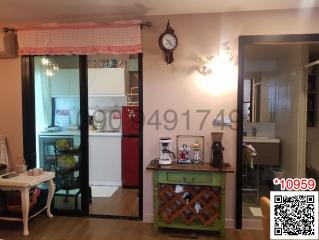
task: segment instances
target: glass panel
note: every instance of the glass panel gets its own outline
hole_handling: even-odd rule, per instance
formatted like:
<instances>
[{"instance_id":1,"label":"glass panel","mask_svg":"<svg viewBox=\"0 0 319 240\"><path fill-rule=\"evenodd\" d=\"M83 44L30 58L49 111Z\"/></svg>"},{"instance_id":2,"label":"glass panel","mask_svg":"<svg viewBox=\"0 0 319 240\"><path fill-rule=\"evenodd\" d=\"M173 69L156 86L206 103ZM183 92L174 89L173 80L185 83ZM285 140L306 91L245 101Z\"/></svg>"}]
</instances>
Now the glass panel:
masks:
<instances>
[{"instance_id":1,"label":"glass panel","mask_svg":"<svg viewBox=\"0 0 319 240\"><path fill-rule=\"evenodd\" d=\"M90 214L125 216L133 216L138 217L139 213L138 211L139 161L139 96L138 55L125 55L97 55L88 57L88 76L89 130L89 180L91 201L89 207Z\"/></svg>"},{"instance_id":2,"label":"glass panel","mask_svg":"<svg viewBox=\"0 0 319 240\"><path fill-rule=\"evenodd\" d=\"M36 129L37 167L43 168L46 171L53 171L57 174L55 180L56 186L56 190L53 201L55 210L72 210L81 211L80 178L80 173L79 169L80 163L80 100L79 73L79 56L36 56L34 60L35 90ZM46 191L45 186L41 186L44 192Z\"/></svg>"},{"instance_id":3,"label":"glass panel","mask_svg":"<svg viewBox=\"0 0 319 240\"><path fill-rule=\"evenodd\" d=\"M243 106L244 121L243 125L244 131L243 141L242 184L242 213L243 219L261 219L261 210L259 204L259 200L261 196L270 196L270 191L275 190L281 190L277 186L273 185L273 178L289 178L304 177L302 172L299 168L300 164L305 161L305 157L301 158L298 149L302 149L306 146L306 142L300 142L299 133L306 130L301 126L307 126L300 121L300 116L306 115L306 110L300 110L301 103L300 100L304 96L302 83L304 71L302 66L308 63L308 51L306 46L301 44L290 44L274 45L252 44L245 47L244 58L244 79L249 79L251 83L245 80L243 96L246 96Z\"/></svg>"},{"instance_id":4,"label":"glass panel","mask_svg":"<svg viewBox=\"0 0 319 240\"><path fill-rule=\"evenodd\" d=\"M306 140L307 144L306 153L306 176L310 178L314 178L317 183L316 191L319 187L319 147L319 130L318 125L319 113L318 109L319 99L318 89L319 81L319 66L318 64L308 69L307 79L306 82L308 83L307 100L307 136ZM309 62L316 62L319 58L319 44L311 44L309 47Z\"/></svg>"}]
</instances>

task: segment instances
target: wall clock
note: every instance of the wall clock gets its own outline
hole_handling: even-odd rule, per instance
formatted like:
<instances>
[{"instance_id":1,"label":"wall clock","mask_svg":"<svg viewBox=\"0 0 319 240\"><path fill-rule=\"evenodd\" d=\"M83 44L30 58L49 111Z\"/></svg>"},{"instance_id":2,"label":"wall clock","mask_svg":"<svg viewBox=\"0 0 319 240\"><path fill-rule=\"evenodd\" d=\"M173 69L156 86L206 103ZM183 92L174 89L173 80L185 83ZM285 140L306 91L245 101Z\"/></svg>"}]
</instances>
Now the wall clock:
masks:
<instances>
[{"instance_id":1,"label":"wall clock","mask_svg":"<svg viewBox=\"0 0 319 240\"><path fill-rule=\"evenodd\" d=\"M168 21L166 29L160 36L158 41L161 49L164 53L165 57L165 62L166 60L167 64L171 64L174 61L173 52L176 48L178 44L178 40L176 35L174 33L174 29L170 26L170 22Z\"/></svg>"}]
</instances>

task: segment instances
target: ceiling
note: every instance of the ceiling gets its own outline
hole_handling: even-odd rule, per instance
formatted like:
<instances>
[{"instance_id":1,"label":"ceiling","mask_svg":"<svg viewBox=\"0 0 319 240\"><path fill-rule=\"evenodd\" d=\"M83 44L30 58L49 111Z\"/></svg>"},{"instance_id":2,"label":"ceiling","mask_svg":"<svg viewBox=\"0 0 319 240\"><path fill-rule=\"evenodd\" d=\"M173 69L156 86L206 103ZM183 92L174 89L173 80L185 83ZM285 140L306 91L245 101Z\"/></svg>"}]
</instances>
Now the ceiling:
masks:
<instances>
[{"instance_id":1,"label":"ceiling","mask_svg":"<svg viewBox=\"0 0 319 240\"><path fill-rule=\"evenodd\" d=\"M319 0L134 0L76 0L55 0L51 1L45 0L0 0L0 23L4 24L15 23L50 22L65 22L88 21L102 21L108 19L129 18L147 16L198 13L223 12L262 10L289 9L293 9L319 7Z\"/></svg>"}]
</instances>

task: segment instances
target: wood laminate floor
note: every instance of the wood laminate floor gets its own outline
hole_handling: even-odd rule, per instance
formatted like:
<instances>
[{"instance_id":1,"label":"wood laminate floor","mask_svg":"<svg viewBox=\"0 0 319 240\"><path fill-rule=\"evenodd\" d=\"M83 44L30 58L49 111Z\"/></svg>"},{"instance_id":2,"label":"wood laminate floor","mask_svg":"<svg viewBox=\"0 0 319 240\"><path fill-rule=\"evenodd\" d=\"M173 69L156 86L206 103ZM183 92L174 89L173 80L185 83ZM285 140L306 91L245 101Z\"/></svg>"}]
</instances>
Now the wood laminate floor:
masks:
<instances>
[{"instance_id":1,"label":"wood laminate floor","mask_svg":"<svg viewBox=\"0 0 319 240\"><path fill-rule=\"evenodd\" d=\"M52 219L47 218L45 215L40 215L30 221L29 226L30 233L29 237L22 237L22 224L15 222L0 222L0 239L11 240L62 240L143 240L186 239L184 238L180 238L172 237L173 232L161 232L156 236L153 232L152 224L136 221L103 219L78 217L68 217L56 216ZM242 230L226 229L224 240L261 240L264 232L256 230ZM211 234L198 233L198 239L203 240L216 240L221 238L215 237Z\"/></svg>"},{"instance_id":2,"label":"wood laminate floor","mask_svg":"<svg viewBox=\"0 0 319 240\"><path fill-rule=\"evenodd\" d=\"M139 202L138 195L138 189L126 189L119 187L113 194L111 197L103 198L105 197L92 198L92 202L89 206L89 214L103 215L124 216L135 217L139 217L138 206ZM66 202L64 196L55 196L54 201L54 208L62 210L75 210L75 198L70 196ZM81 207L81 196L78 199L78 206Z\"/></svg>"},{"instance_id":3,"label":"wood laminate floor","mask_svg":"<svg viewBox=\"0 0 319 240\"><path fill-rule=\"evenodd\" d=\"M138 189L125 189L121 187L116 190L116 191L111 197L105 198L92 198L92 202L89 207L90 214L108 215L123 216L129 216L138 217L139 213L138 212L138 205L139 201L138 196Z\"/></svg>"}]
</instances>

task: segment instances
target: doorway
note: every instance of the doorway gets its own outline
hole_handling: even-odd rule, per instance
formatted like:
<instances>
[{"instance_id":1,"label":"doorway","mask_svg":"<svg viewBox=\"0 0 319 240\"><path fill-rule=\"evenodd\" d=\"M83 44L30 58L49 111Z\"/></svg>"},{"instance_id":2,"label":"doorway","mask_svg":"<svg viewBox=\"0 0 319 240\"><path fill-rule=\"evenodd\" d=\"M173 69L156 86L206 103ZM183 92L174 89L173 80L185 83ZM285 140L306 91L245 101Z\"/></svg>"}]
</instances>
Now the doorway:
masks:
<instances>
[{"instance_id":1,"label":"doorway","mask_svg":"<svg viewBox=\"0 0 319 240\"><path fill-rule=\"evenodd\" d=\"M305 66L311 61L314 46L318 45L319 35L315 34L304 35L251 36L240 36L239 41L239 71L238 94L238 118L237 141L237 172L236 227L258 227L261 223L261 212L259 206L259 197L269 195L271 191L276 189L271 180L276 177L301 177L310 176L306 172L306 161L308 157L306 149L308 137L310 116L309 103L309 90L308 86L309 76L315 72L305 70Z\"/></svg>"},{"instance_id":2,"label":"doorway","mask_svg":"<svg viewBox=\"0 0 319 240\"><path fill-rule=\"evenodd\" d=\"M88 84L92 79L92 69L89 65L93 57L83 56L22 56L23 122L24 130L24 155L29 168L40 167L48 171L56 171L56 185L62 186L55 193L53 210L56 214L69 215L91 215L97 217L120 217L132 219L142 219L143 214L142 179L142 153L143 149L142 130L143 124L141 120L143 107L142 86L142 53L129 57L134 59L134 70L131 74L138 87L133 89L130 97L131 91L124 91L121 97L116 94L101 94L102 85L95 85L96 94L92 94L92 90ZM137 153L136 183L134 189L126 188L134 193L129 195L135 200L134 213L129 214L121 212L106 212L105 208L114 209L122 203L123 208L128 209L127 195L117 189L110 193L109 189L93 189L91 184L92 178L96 177L94 186L102 186L98 181L99 173L93 173L92 168L103 170L99 165L93 166L89 160L91 156L113 144L115 135L122 130L121 120L122 116L122 106L117 105L119 97L127 103L131 101L139 104L134 106L137 118L135 125L140 134L136 140L134 149ZM97 98L105 98L116 104L110 110L106 106L101 109L111 111L102 113L96 109L92 112L90 106L96 106ZM95 128L94 137L100 137L104 134L112 135L112 142L109 137L106 142L101 145L100 141L94 146L90 138L89 123L92 124L92 120ZM112 129L101 129L98 123L100 119L99 113L108 116L107 123L112 125ZM122 162L122 138L118 138L117 144L120 151L118 161ZM120 176L118 184L122 191L122 168L120 163ZM115 162L111 162L112 166L105 166L104 171L113 170ZM96 211L92 211L92 205L96 201L104 204L97 204ZM130 67L129 62L123 62L122 69ZM109 149L108 155L114 156L115 149ZM119 198L111 200L102 197L116 196ZM107 70L116 70L114 66L108 68L104 66ZM96 117L92 119L90 116L95 112ZM119 121L121 125L116 125ZM132 201L128 202L132 205Z\"/></svg>"}]
</instances>

